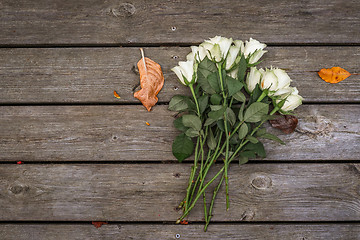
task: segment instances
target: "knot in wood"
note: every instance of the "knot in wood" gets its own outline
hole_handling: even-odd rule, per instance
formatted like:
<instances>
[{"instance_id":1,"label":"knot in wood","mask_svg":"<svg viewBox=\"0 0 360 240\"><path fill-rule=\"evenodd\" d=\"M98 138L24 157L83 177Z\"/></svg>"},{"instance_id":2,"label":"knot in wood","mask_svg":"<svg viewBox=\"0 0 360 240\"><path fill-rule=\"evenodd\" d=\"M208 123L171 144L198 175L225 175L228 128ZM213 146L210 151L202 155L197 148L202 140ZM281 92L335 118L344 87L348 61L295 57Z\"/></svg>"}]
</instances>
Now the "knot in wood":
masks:
<instances>
[{"instance_id":1,"label":"knot in wood","mask_svg":"<svg viewBox=\"0 0 360 240\"><path fill-rule=\"evenodd\" d=\"M261 175L262 176L256 176L251 182L251 184L254 188L259 189L266 189L271 187L272 185L272 181L270 177Z\"/></svg>"},{"instance_id":2,"label":"knot in wood","mask_svg":"<svg viewBox=\"0 0 360 240\"><path fill-rule=\"evenodd\" d=\"M135 13L136 9L133 4L129 3L123 3L118 7L111 8L110 12L113 16L118 17L129 17L133 15Z\"/></svg>"},{"instance_id":3,"label":"knot in wood","mask_svg":"<svg viewBox=\"0 0 360 240\"><path fill-rule=\"evenodd\" d=\"M18 194L27 192L29 189L29 187L25 185L24 186L20 185L13 185L15 186L11 186L9 190L14 194Z\"/></svg>"}]
</instances>

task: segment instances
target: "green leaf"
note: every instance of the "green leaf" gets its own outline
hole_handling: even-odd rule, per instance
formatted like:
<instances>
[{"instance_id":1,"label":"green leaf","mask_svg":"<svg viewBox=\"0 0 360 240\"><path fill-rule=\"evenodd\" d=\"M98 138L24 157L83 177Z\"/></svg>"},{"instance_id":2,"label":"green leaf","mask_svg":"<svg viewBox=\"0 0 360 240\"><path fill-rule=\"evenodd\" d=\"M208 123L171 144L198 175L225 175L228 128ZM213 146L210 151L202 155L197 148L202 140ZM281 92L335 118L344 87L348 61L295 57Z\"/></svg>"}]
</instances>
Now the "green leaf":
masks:
<instances>
[{"instance_id":1,"label":"green leaf","mask_svg":"<svg viewBox=\"0 0 360 240\"><path fill-rule=\"evenodd\" d=\"M221 104L221 102L223 98L218 94L213 94L212 96L211 94L210 100L211 104L217 105Z\"/></svg>"},{"instance_id":2,"label":"green leaf","mask_svg":"<svg viewBox=\"0 0 360 240\"><path fill-rule=\"evenodd\" d=\"M209 115L209 118L216 120L222 119L225 112L227 108L227 106L223 106L218 110L209 112L208 117Z\"/></svg>"},{"instance_id":3,"label":"green leaf","mask_svg":"<svg viewBox=\"0 0 360 240\"><path fill-rule=\"evenodd\" d=\"M196 130L192 128L188 128L190 129L187 129L185 133L187 136L193 138L191 137L195 137L199 136L199 131Z\"/></svg>"},{"instance_id":4,"label":"green leaf","mask_svg":"<svg viewBox=\"0 0 360 240\"><path fill-rule=\"evenodd\" d=\"M240 102L245 102L246 100L246 98L244 94L240 91L237 92L233 95L234 99L235 99Z\"/></svg>"},{"instance_id":5,"label":"green leaf","mask_svg":"<svg viewBox=\"0 0 360 240\"><path fill-rule=\"evenodd\" d=\"M248 140L252 143L254 143L254 144L259 142L260 141L256 138L250 135L249 135L245 138Z\"/></svg>"},{"instance_id":6,"label":"green leaf","mask_svg":"<svg viewBox=\"0 0 360 240\"><path fill-rule=\"evenodd\" d=\"M274 120L280 117L278 116L280 115L263 115L262 119L261 120L261 121Z\"/></svg>"},{"instance_id":7,"label":"green leaf","mask_svg":"<svg viewBox=\"0 0 360 240\"><path fill-rule=\"evenodd\" d=\"M258 137L260 137L266 133L266 128L261 128L257 130L256 135Z\"/></svg>"},{"instance_id":8,"label":"green leaf","mask_svg":"<svg viewBox=\"0 0 360 240\"><path fill-rule=\"evenodd\" d=\"M244 121L249 122L259 122L263 116L264 115L268 113L269 109L269 105L261 102L255 102L249 106L245 112L244 117Z\"/></svg>"},{"instance_id":9,"label":"green leaf","mask_svg":"<svg viewBox=\"0 0 360 240\"><path fill-rule=\"evenodd\" d=\"M206 120L204 124L204 126L208 126L212 124L217 121L218 120L216 120L209 118L207 119Z\"/></svg>"},{"instance_id":10,"label":"green leaf","mask_svg":"<svg viewBox=\"0 0 360 240\"><path fill-rule=\"evenodd\" d=\"M240 165L244 164L248 162L249 158L245 156L239 156L239 165Z\"/></svg>"},{"instance_id":11,"label":"green leaf","mask_svg":"<svg viewBox=\"0 0 360 240\"><path fill-rule=\"evenodd\" d=\"M244 115L243 116L244 113L245 103L244 101L239 110L238 116L238 118L242 123L243 119Z\"/></svg>"},{"instance_id":12,"label":"green leaf","mask_svg":"<svg viewBox=\"0 0 360 240\"><path fill-rule=\"evenodd\" d=\"M225 132L225 130L224 121L222 120L218 120L217 123L218 128L222 131ZM227 123L227 128L230 129L230 126L228 122Z\"/></svg>"},{"instance_id":13,"label":"green leaf","mask_svg":"<svg viewBox=\"0 0 360 240\"><path fill-rule=\"evenodd\" d=\"M239 131L239 139L243 139L247 134L248 132L248 128L247 124L244 123L240 126Z\"/></svg>"},{"instance_id":14,"label":"green leaf","mask_svg":"<svg viewBox=\"0 0 360 240\"><path fill-rule=\"evenodd\" d=\"M210 85L207 79L207 77L206 76L205 78L204 72L203 74L199 68L198 74L198 78L197 83L200 85L204 92L208 93L209 94L214 94L216 93ZM208 72L209 74L212 72ZM207 73L206 75L207 76Z\"/></svg>"},{"instance_id":15,"label":"green leaf","mask_svg":"<svg viewBox=\"0 0 360 240\"><path fill-rule=\"evenodd\" d=\"M189 127L195 130L200 131L202 126L202 125L201 121L199 117L195 115L191 115L190 114L186 115L183 115L182 117L182 121L184 126Z\"/></svg>"},{"instance_id":16,"label":"green leaf","mask_svg":"<svg viewBox=\"0 0 360 240\"><path fill-rule=\"evenodd\" d=\"M240 141L239 137L237 133L234 133L232 137L231 137L229 141L231 143L229 144L236 145L240 143Z\"/></svg>"},{"instance_id":17,"label":"green leaf","mask_svg":"<svg viewBox=\"0 0 360 240\"><path fill-rule=\"evenodd\" d=\"M228 107L226 110L227 118L227 120L230 124L232 127L236 122L236 118L235 114L232 109Z\"/></svg>"},{"instance_id":18,"label":"green leaf","mask_svg":"<svg viewBox=\"0 0 360 240\"><path fill-rule=\"evenodd\" d=\"M194 149L194 145L191 139L183 133L176 137L172 145L172 151L173 155L177 158L179 162L181 162L185 159L192 155Z\"/></svg>"},{"instance_id":19,"label":"green leaf","mask_svg":"<svg viewBox=\"0 0 360 240\"><path fill-rule=\"evenodd\" d=\"M262 91L259 86L259 84L256 84L256 85L250 97L248 105L253 104L251 103L256 102L258 98L259 98L262 93Z\"/></svg>"},{"instance_id":20,"label":"green leaf","mask_svg":"<svg viewBox=\"0 0 360 240\"><path fill-rule=\"evenodd\" d=\"M209 99L208 95L205 95L201 96L198 100L200 112L201 114L204 113L204 112L206 109L208 105L208 101Z\"/></svg>"},{"instance_id":21,"label":"green leaf","mask_svg":"<svg viewBox=\"0 0 360 240\"><path fill-rule=\"evenodd\" d=\"M241 58L239 63L239 67L238 76L239 81L244 82L244 80L246 72L247 66L247 62L244 55L242 53Z\"/></svg>"},{"instance_id":22,"label":"green leaf","mask_svg":"<svg viewBox=\"0 0 360 240\"><path fill-rule=\"evenodd\" d=\"M285 144L281 139L274 135L269 133L266 133L262 135L259 137L272 140L277 142L283 145L285 145Z\"/></svg>"},{"instance_id":23,"label":"green leaf","mask_svg":"<svg viewBox=\"0 0 360 240\"><path fill-rule=\"evenodd\" d=\"M244 151L252 151L254 152L259 156L263 158L266 157L266 153L263 145L261 142L259 142L255 144L254 143L250 143L246 144L245 148L244 146Z\"/></svg>"},{"instance_id":24,"label":"green leaf","mask_svg":"<svg viewBox=\"0 0 360 240\"><path fill-rule=\"evenodd\" d=\"M210 105L211 112L212 111L217 111L223 108L223 105Z\"/></svg>"},{"instance_id":25,"label":"green leaf","mask_svg":"<svg viewBox=\"0 0 360 240\"><path fill-rule=\"evenodd\" d=\"M229 76L226 76L226 82L228 90L229 96L233 96L236 93L240 91L243 87L244 86L243 83L242 83L235 79ZM235 99L237 100L236 97Z\"/></svg>"},{"instance_id":26,"label":"green leaf","mask_svg":"<svg viewBox=\"0 0 360 240\"><path fill-rule=\"evenodd\" d=\"M252 158L256 158L256 153L253 151L244 151L240 153L239 156L241 157Z\"/></svg>"},{"instance_id":27,"label":"green leaf","mask_svg":"<svg viewBox=\"0 0 360 240\"><path fill-rule=\"evenodd\" d=\"M218 74L219 73L215 72L208 75L207 80L214 91L217 93L221 92L221 90L218 79Z\"/></svg>"},{"instance_id":28,"label":"green leaf","mask_svg":"<svg viewBox=\"0 0 360 240\"><path fill-rule=\"evenodd\" d=\"M185 132L188 128L184 126L182 120L182 116L178 118L173 121L174 127L179 130L183 132Z\"/></svg>"},{"instance_id":29,"label":"green leaf","mask_svg":"<svg viewBox=\"0 0 360 240\"><path fill-rule=\"evenodd\" d=\"M189 106L188 105L188 101L187 97L179 95L174 95L176 96L173 96L169 104L168 110L169 109L171 111L178 111L178 112L186 110Z\"/></svg>"},{"instance_id":30,"label":"green leaf","mask_svg":"<svg viewBox=\"0 0 360 240\"><path fill-rule=\"evenodd\" d=\"M210 60L209 61L208 57L206 57L199 63L198 68L199 69L205 69L211 72L216 72L217 70L216 64Z\"/></svg>"},{"instance_id":31,"label":"green leaf","mask_svg":"<svg viewBox=\"0 0 360 240\"><path fill-rule=\"evenodd\" d=\"M207 138L207 144L209 148L209 149L213 150L215 149L217 144L212 131L211 128L209 128L209 132Z\"/></svg>"}]
</instances>

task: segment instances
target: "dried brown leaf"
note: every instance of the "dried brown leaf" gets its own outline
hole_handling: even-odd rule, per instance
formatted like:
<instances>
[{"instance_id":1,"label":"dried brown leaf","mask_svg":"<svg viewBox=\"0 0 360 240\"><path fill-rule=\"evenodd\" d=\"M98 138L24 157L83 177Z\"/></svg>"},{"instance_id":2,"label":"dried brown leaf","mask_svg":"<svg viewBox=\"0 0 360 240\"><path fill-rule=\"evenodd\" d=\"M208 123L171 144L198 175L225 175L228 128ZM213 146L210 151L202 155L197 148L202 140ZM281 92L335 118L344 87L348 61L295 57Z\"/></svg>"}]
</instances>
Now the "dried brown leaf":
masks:
<instances>
[{"instance_id":1,"label":"dried brown leaf","mask_svg":"<svg viewBox=\"0 0 360 240\"><path fill-rule=\"evenodd\" d=\"M293 133L298 123L298 119L295 116L291 115L279 115L280 116L276 119L274 120L269 120L270 123L272 127L280 129L283 132L287 134Z\"/></svg>"},{"instance_id":2,"label":"dried brown leaf","mask_svg":"<svg viewBox=\"0 0 360 240\"><path fill-rule=\"evenodd\" d=\"M153 106L157 103L158 99L156 95L160 92L164 84L164 77L160 65L152 60L144 56L142 48L141 50L142 55L142 59L139 60L137 64L139 70L140 76L140 83L141 89L134 93L134 97L139 99L149 112Z\"/></svg>"}]
</instances>

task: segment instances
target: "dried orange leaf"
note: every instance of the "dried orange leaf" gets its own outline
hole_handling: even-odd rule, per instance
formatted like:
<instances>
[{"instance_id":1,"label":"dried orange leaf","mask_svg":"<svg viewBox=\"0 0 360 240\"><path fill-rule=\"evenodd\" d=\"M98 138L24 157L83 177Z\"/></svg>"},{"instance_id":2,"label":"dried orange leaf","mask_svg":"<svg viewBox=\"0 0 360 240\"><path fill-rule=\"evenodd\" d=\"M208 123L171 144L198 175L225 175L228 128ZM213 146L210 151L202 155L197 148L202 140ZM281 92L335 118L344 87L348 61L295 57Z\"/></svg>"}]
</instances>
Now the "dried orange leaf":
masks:
<instances>
[{"instance_id":1,"label":"dried orange leaf","mask_svg":"<svg viewBox=\"0 0 360 240\"><path fill-rule=\"evenodd\" d=\"M115 90L114 92L114 96L119 99L121 98L117 92Z\"/></svg>"},{"instance_id":2,"label":"dried orange leaf","mask_svg":"<svg viewBox=\"0 0 360 240\"><path fill-rule=\"evenodd\" d=\"M150 126L150 123L149 122L145 122L147 126Z\"/></svg>"},{"instance_id":3,"label":"dried orange leaf","mask_svg":"<svg viewBox=\"0 0 360 240\"><path fill-rule=\"evenodd\" d=\"M134 97L139 99L149 112L153 106L157 103L158 99L156 95L160 92L164 84L164 77L160 65L152 60L144 56L143 49L140 49L142 54L142 59L139 60L137 64L139 70L140 76L140 83L141 89L134 93Z\"/></svg>"},{"instance_id":4,"label":"dried orange leaf","mask_svg":"<svg viewBox=\"0 0 360 240\"><path fill-rule=\"evenodd\" d=\"M330 69L326 69L324 68L319 71L318 74L323 80L329 83L337 83L352 75L349 72L342 68L338 67L333 67Z\"/></svg>"}]
</instances>

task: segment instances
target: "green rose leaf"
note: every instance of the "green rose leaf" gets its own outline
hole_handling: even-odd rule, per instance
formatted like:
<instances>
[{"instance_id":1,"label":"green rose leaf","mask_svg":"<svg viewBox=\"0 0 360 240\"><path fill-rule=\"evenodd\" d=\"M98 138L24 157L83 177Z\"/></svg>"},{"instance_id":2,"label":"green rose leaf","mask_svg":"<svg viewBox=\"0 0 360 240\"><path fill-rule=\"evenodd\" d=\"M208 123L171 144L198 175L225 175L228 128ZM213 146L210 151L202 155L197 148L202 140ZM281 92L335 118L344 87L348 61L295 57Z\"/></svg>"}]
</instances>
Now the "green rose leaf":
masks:
<instances>
[{"instance_id":1,"label":"green rose leaf","mask_svg":"<svg viewBox=\"0 0 360 240\"><path fill-rule=\"evenodd\" d=\"M218 79L218 74L219 73L215 72L208 75L207 79L211 87L216 93L220 93L221 91L221 90Z\"/></svg>"},{"instance_id":2,"label":"green rose leaf","mask_svg":"<svg viewBox=\"0 0 360 240\"><path fill-rule=\"evenodd\" d=\"M207 119L206 120L204 124L204 126L208 126L212 124L217 121L218 120L216 120L209 118Z\"/></svg>"},{"instance_id":3,"label":"green rose leaf","mask_svg":"<svg viewBox=\"0 0 360 240\"><path fill-rule=\"evenodd\" d=\"M203 70L203 73L199 68L198 74L198 78L197 83L200 85L204 92L208 93L209 94L214 94L216 93L212 88L207 79L208 74L212 73L206 70Z\"/></svg>"},{"instance_id":4,"label":"green rose leaf","mask_svg":"<svg viewBox=\"0 0 360 240\"><path fill-rule=\"evenodd\" d=\"M179 130L183 132L185 132L188 128L184 126L183 122L182 121L182 116L178 118L173 121L174 127Z\"/></svg>"},{"instance_id":5,"label":"green rose leaf","mask_svg":"<svg viewBox=\"0 0 360 240\"><path fill-rule=\"evenodd\" d=\"M232 109L228 107L226 110L227 118L227 120L230 124L231 125L233 126L236 122L236 116Z\"/></svg>"},{"instance_id":6,"label":"green rose leaf","mask_svg":"<svg viewBox=\"0 0 360 240\"><path fill-rule=\"evenodd\" d=\"M249 135L245 138L248 140L252 143L254 143L254 144L259 142L260 141L256 138L250 135Z\"/></svg>"},{"instance_id":7,"label":"green rose leaf","mask_svg":"<svg viewBox=\"0 0 360 240\"><path fill-rule=\"evenodd\" d=\"M212 131L210 127L209 130L209 131L207 139L207 144L209 148L209 149L213 150L215 149L217 144Z\"/></svg>"},{"instance_id":8,"label":"green rose leaf","mask_svg":"<svg viewBox=\"0 0 360 240\"><path fill-rule=\"evenodd\" d=\"M253 143L249 143L244 147L244 151L250 151L255 153L259 156L263 158L266 157L266 153L263 145L261 142L259 142L255 144Z\"/></svg>"},{"instance_id":9,"label":"green rose leaf","mask_svg":"<svg viewBox=\"0 0 360 240\"><path fill-rule=\"evenodd\" d=\"M243 120L247 122L257 122L261 121L262 117L268 113L269 109L269 105L265 103L259 102L255 102L249 106L245 112Z\"/></svg>"},{"instance_id":10,"label":"green rose leaf","mask_svg":"<svg viewBox=\"0 0 360 240\"><path fill-rule=\"evenodd\" d=\"M199 136L199 131L196 130L192 128L188 128L190 129L187 129L185 133L187 136L192 138L195 137Z\"/></svg>"},{"instance_id":11,"label":"green rose leaf","mask_svg":"<svg viewBox=\"0 0 360 240\"><path fill-rule=\"evenodd\" d=\"M238 116L238 119L242 122L244 117L244 113L245 103L244 101L239 110Z\"/></svg>"},{"instance_id":12,"label":"green rose leaf","mask_svg":"<svg viewBox=\"0 0 360 240\"><path fill-rule=\"evenodd\" d=\"M194 149L194 145L191 139L183 133L176 137L172 145L172 151L173 155L177 158L179 162L181 162L192 155Z\"/></svg>"},{"instance_id":13,"label":"green rose leaf","mask_svg":"<svg viewBox=\"0 0 360 240\"><path fill-rule=\"evenodd\" d=\"M223 98L218 94L213 94L212 96L211 94L210 100L211 104L218 105L220 105Z\"/></svg>"},{"instance_id":14,"label":"green rose leaf","mask_svg":"<svg viewBox=\"0 0 360 240\"><path fill-rule=\"evenodd\" d=\"M189 106L188 105L188 101L187 97L178 95L174 95L176 96L172 97L171 101L170 101L168 109L171 111L178 111L178 112L182 111L187 110Z\"/></svg>"},{"instance_id":15,"label":"green rose leaf","mask_svg":"<svg viewBox=\"0 0 360 240\"><path fill-rule=\"evenodd\" d=\"M249 158L245 156L239 156L239 165L240 165L244 164L248 162Z\"/></svg>"},{"instance_id":16,"label":"green rose leaf","mask_svg":"<svg viewBox=\"0 0 360 240\"><path fill-rule=\"evenodd\" d=\"M201 96L198 100L200 112L201 114L204 113L204 112L206 109L208 105L208 103L209 97L206 95L202 95L204 96Z\"/></svg>"},{"instance_id":17,"label":"green rose leaf","mask_svg":"<svg viewBox=\"0 0 360 240\"><path fill-rule=\"evenodd\" d=\"M193 129L199 131L201 130L202 125L201 121L199 117L195 115L191 115L190 114L186 115L183 115L182 118L183 125L186 127L192 128Z\"/></svg>"},{"instance_id":18,"label":"green rose leaf","mask_svg":"<svg viewBox=\"0 0 360 240\"><path fill-rule=\"evenodd\" d=\"M235 79L229 76L226 76L226 82L228 89L229 96L233 96L234 94L239 92L243 87L244 86L243 83L242 83Z\"/></svg>"},{"instance_id":19,"label":"green rose leaf","mask_svg":"<svg viewBox=\"0 0 360 240\"><path fill-rule=\"evenodd\" d=\"M244 136L246 136L248 132L248 128L247 124L244 123L240 126L239 131L239 139L242 139L246 137Z\"/></svg>"},{"instance_id":20,"label":"green rose leaf","mask_svg":"<svg viewBox=\"0 0 360 240\"><path fill-rule=\"evenodd\" d=\"M240 102L245 102L246 100L246 98L244 94L240 91L237 92L233 95L234 99L235 99Z\"/></svg>"},{"instance_id":21,"label":"green rose leaf","mask_svg":"<svg viewBox=\"0 0 360 240\"><path fill-rule=\"evenodd\" d=\"M244 55L242 53L241 58L239 63L239 67L238 76L239 81L244 82L244 80L246 72L247 66L247 62Z\"/></svg>"},{"instance_id":22,"label":"green rose leaf","mask_svg":"<svg viewBox=\"0 0 360 240\"><path fill-rule=\"evenodd\" d=\"M281 139L274 135L269 133L266 133L262 135L259 137L272 140L279 143L283 145L285 145L285 144Z\"/></svg>"},{"instance_id":23,"label":"green rose leaf","mask_svg":"<svg viewBox=\"0 0 360 240\"><path fill-rule=\"evenodd\" d=\"M216 120L218 120L222 118L227 108L227 106L223 106L218 110L213 111L213 110L208 114L209 118Z\"/></svg>"}]
</instances>

